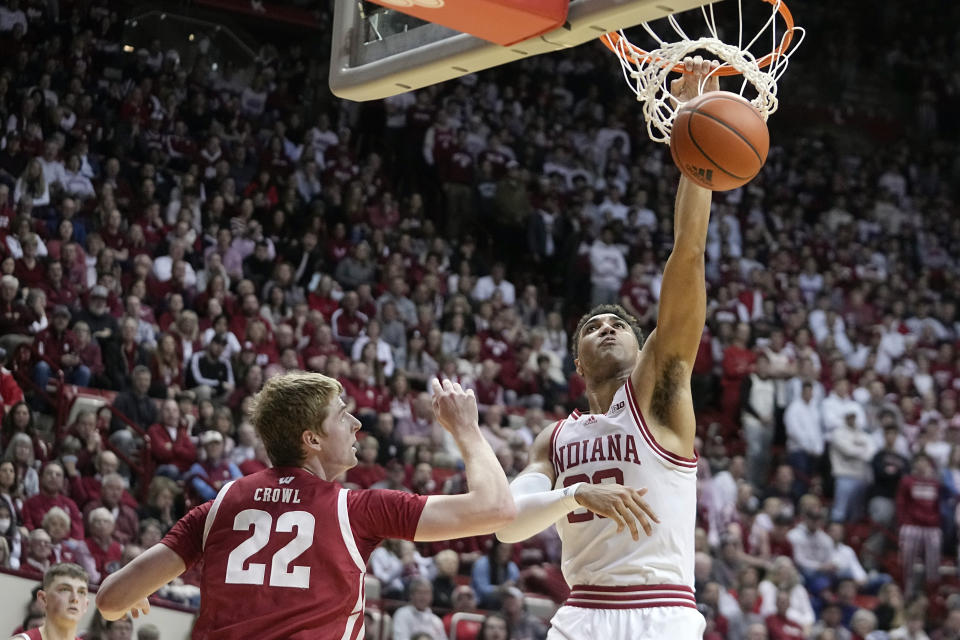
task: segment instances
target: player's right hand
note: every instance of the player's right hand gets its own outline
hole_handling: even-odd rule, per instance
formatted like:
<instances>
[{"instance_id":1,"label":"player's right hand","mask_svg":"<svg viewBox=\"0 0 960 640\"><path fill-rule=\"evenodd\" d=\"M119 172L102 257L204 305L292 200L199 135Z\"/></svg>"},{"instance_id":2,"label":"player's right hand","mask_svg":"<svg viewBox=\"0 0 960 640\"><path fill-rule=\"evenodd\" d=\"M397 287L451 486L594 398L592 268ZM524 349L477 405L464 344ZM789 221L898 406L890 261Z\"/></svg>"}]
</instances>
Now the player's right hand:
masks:
<instances>
[{"instance_id":1,"label":"player's right hand","mask_svg":"<svg viewBox=\"0 0 960 640\"><path fill-rule=\"evenodd\" d=\"M433 393L432 405L434 414L438 422L446 429L453 434L457 434L460 430L469 427L477 428L479 420L476 398L472 389L464 390L459 383L446 379L441 382L437 378L432 379Z\"/></svg>"},{"instance_id":2,"label":"player's right hand","mask_svg":"<svg viewBox=\"0 0 960 640\"><path fill-rule=\"evenodd\" d=\"M638 490L618 484L592 484L584 483L579 486L575 494L576 501L582 506L599 515L609 518L617 523L617 533L621 532L628 527L634 540L639 540L640 528L648 536L652 534L651 521L658 524L660 521L647 502L642 498L647 492L646 488Z\"/></svg>"}]
</instances>

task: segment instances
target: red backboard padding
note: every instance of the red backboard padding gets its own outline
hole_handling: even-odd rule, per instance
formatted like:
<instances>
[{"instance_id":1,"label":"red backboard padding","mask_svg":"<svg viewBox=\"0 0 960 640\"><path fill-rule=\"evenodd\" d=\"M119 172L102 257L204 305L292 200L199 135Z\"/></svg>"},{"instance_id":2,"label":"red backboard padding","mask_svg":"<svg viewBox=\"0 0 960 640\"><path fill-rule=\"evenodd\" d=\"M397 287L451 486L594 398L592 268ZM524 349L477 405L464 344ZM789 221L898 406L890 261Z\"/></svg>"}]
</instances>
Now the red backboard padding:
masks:
<instances>
[{"instance_id":1,"label":"red backboard padding","mask_svg":"<svg viewBox=\"0 0 960 640\"><path fill-rule=\"evenodd\" d=\"M508 46L550 31L564 24L570 0L371 0L377 4L490 41L503 46Z\"/></svg>"}]
</instances>

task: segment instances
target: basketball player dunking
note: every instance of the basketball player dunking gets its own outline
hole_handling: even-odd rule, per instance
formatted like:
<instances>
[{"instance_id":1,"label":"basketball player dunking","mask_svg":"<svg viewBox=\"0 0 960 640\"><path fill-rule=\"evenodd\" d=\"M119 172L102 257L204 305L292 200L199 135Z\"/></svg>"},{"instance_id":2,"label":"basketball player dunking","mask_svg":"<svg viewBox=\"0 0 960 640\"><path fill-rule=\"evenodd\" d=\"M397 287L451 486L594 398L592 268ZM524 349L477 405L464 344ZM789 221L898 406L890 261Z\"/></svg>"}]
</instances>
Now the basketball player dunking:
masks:
<instances>
[{"instance_id":1,"label":"basketball player dunking","mask_svg":"<svg viewBox=\"0 0 960 640\"><path fill-rule=\"evenodd\" d=\"M586 381L590 414L576 412L540 434L532 449L530 464L510 486L520 515L496 535L503 541L518 542L556 523L562 543L562 570L572 591L553 619L550 640L593 638L608 640L669 638L679 640L701 638L706 624L694 600L694 540L696 501L695 417L689 380L705 321L706 296L704 256L712 193L681 177L675 204L674 247L665 267L656 328L644 342L635 319L618 305L600 305L583 316L572 338L576 368ZM688 72L671 87L683 102L697 96L699 83L715 64L698 58L684 60ZM715 74L707 79L705 91L719 89ZM644 515L655 513L659 523L651 527ZM619 533L629 526L633 539ZM648 535L638 536L638 523Z\"/></svg>"}]
</instances>

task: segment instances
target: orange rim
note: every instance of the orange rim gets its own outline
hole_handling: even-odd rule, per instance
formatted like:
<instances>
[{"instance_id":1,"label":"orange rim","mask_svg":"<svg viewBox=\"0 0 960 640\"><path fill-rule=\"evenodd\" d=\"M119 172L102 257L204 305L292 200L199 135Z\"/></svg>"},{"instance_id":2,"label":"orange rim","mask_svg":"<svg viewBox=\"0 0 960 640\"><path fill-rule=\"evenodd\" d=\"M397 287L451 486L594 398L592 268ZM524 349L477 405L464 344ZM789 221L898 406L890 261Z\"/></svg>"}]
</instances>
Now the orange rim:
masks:
<instances>
[{"instance_id":1,"label":"orange rim","mask_svg":"<svg viewBox=\"0 0 960 640\"><path fill-rule=\"evenodd\" d=\"M778 58L784 55L792 43L794 28L794 23L792 15L785 2L781 2L778 11L787 26L778 48L757 61L760 68L765 68ZM650 53L630 43L615 32L610 32L599 38L611 51L620 56L620 41L623 41L631 61L635 63L646 60L655 64L660 59L650 59ZM740 71L735 68L724 64L719 67L714 75L721 76L741 75ZM686 73L682 64L675 64L672 70L678 73ZM772 5L776 5L776 0L762 0Z\"/></svg>"}]
</instances>

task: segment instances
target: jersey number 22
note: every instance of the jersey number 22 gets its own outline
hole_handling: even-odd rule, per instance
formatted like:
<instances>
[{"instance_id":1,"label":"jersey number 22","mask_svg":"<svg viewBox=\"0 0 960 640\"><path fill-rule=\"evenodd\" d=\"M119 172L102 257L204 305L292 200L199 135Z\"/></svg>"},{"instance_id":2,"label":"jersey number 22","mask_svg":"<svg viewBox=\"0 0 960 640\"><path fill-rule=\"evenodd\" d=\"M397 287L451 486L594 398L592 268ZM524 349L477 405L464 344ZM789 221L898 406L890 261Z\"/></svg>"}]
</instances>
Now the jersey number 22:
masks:
<instances>
[{"instance_id":1,"label":"jersey number 22","mask_svg":"<svg viewBox=\"0 0 960 640\"><path fill-rule=\"evenodd\" d=\"M274 554L271 563L269 586L297 588L309 588L310 566L290 566L292 562L312 545L316 521L313 515L304 511L288 511L277 518L275 531L279 533L289 533L296 529L296 536L286 545ZM274 520L269 513L256 509L248 509L236 514L233 525L234 531L246 531L253 527L253 535L232 551L228 558L225 582L230 584L264 585L266 564L252 562L244 569L245 562L268 544Z\"/></svg>"}]
</instances>

